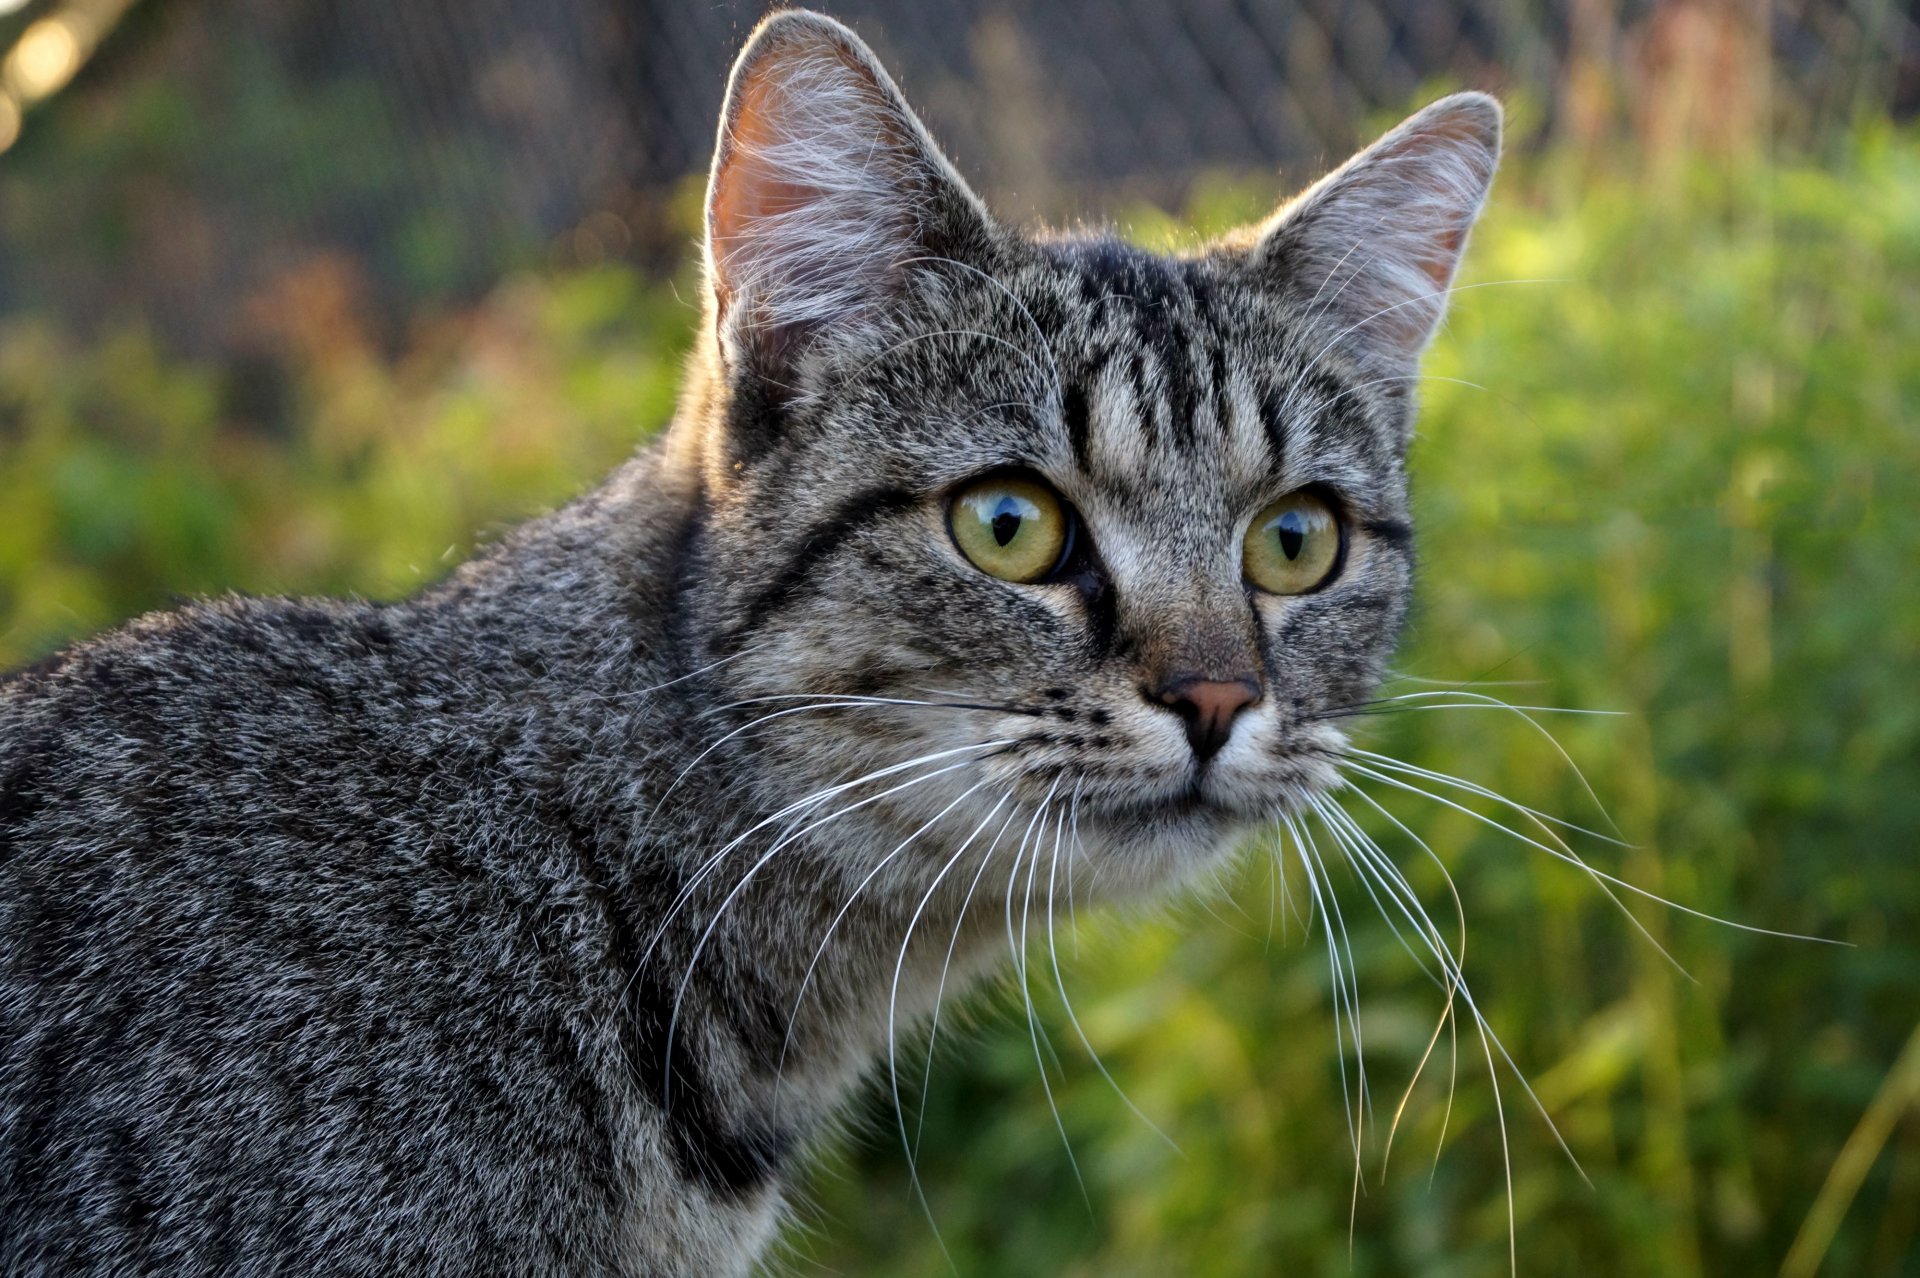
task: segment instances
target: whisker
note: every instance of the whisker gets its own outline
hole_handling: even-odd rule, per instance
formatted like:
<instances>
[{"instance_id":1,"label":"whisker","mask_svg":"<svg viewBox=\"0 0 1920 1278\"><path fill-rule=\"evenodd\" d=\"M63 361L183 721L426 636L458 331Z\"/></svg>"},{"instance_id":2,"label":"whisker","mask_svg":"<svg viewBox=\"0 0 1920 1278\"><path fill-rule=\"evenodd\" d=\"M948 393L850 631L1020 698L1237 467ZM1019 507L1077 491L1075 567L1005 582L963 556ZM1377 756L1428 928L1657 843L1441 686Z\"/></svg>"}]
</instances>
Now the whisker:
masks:
<instances>
[{"instance_id":1,"label":"whisker","mask_svg":"<svg viewBox=\"0 0 1920 1278\"><path fill-rule=\"evenodd\" d=\"M753 654L768 646L762 643L752 645L708 663L686 673L653 685L628 692L599 697L598 700L610 700L646 696L694 679L719 667Z\"/></svg>"},{"instance_id":2,"label":"whisker","mask_svg":"<svg viewBox=\"0 0 1920 1278\"><path fill-rule=\"evenodd\" d=\"M750 705L780 701L805 700L821 706L858 706L862 705L960 709L1020 714L1036 717L1042 712L1036 708L999 704L962 701L945 701L825 692L816 693L767 694L738 700L704 711L701 717L712 717L731 710Z\"/></svg>"},{"instance_id":3,"label":"whisker","mask_svg":"<svg viewBox=\"0 0 1920 1278\"><path fill-rule=\"evenodd\" d=\"M1487 788L1444 774L1434 773L1379 756L1374 756L1380 765L1403 775L1431 776L1445 784L1451 784L1512 808L1528 818L1563 854L1561 859L1568 860L1587 874L1596 887L1628 920L1631 926L1681 975L1691 983L1699 983L1692 975L1626 906L1598 872L1546 823L1555 819L1515 804ZM1592 833L1576 826L1582 833Z\"/></svg>"},{"instance_id":4,"label":"whisker","mask_svg":"<svg viewBox=\"0 0 1920 1278\"><path fill-rule=\"evenodd\" d=\"M1548 681L1543 679L1521 680L1490 680L1484 679L1452 680L1413 675L1394 670L1389 675L1390 681L1429 685L1444 688L1525 687L1545 686Z\"/></svg>"},{"instance_id":5,"label":"whisker","mask_svg":"<svg viewBox=\"0 0 1920 1278\"><path fill-rule=\"evenodd\" d=\"M1424 797L1456 810L1483 824L1506 833L1518 840L1624 890L1685 914L1740 931L1779 938L1834 945L1849 945L1842 941L1766 928L1737 922L1672 901L1637 885L1589 865L1577 857L1539 842L1508 826L1451 800L1349 760L1346 766L1381 783Z\"/></svg>"},{"instance_id":6,"label":"whisker","mask_svg":"<svg viewBox=\"0 0 1920 1278\"><path fill-rule=\"evenodd\" d=\"M774 711L726 733L710 744L679 772L654 804L652 811L657 815L682 783L708 756L734 738L766 723L795 714L824 709L847 708L848 703L837 701L822 701Z\"/></svg>"},{"instance_id":7,"label":"whisker","mask_svg":"<svg viewBox=\"0 0 1920 1278\"><path fill-rule=\"evenodd\" d=\"M1346 251L1328 270L1308 305L1312 318L1318 320L1346 289L1377 258L1377 254L1368 257L1349 274L1335 294L1328 299L1327 306L1314 309L1328 285L1346 262L1368 239L1368 234L1356 238ZM1387 215L1383 214L1367 229L1369 235L1383 225Z\"/></svg>"},{"instance_id":8,"label":"whisker","mask_svg":"<svg viewBox=\"0 0 1920 1278\"><path fill-rule=\"evenodd\" d=\"M1624 711L1578 710L1569 708L1516 705L1486 694L1462 690L1452 694L1471 699L1468 705L1448 704L1434 707L1465 709L1477 705L1506 710L1516 715L1551 745L1579 782L1590 801L1616 835L1621 833L1592 784L1564 745L1542 724L1532 717L1532 713L1562 713L1604 716L1625 716ZM1412 700L1432 694L1404 694L1397 700Z\"/></svg>"},{"instance_id":9,"label":"whisker","mask_svg":"<svg viewBox=\"0 0 1920 1278\"><path fill-rule=\"evenodd\" d=\"M1404 935L1376 891L1371 880L1359 871L1369 863L1368 855L1354 844L1347 823L1339 820L1347 814L1331 807L1325 796L1315 795L1308 798L1309 807L1320 819L1323 826L1356 872L1356 876L1393 934L1428 979L1445 992L1450 982L1435 973L1424 958L1413 952ZM1432 925L1429 921L1425 927L1416 926L1423 936Z\"/></svg>"},{"instance_id":10,"label":"whisker","mask_svg":"<svg viewBox=\"0 0 1920 1278\"><path fill-rule=\"evenodd\" d=\"M1489 388L1479 383L1454 377L1423 373L1376 378L1355 384L1308 407L1301 416L1310 417L1322 414L1342 400L1372 386L1390 383L1436 381L1458 385L1494 394ZM1505 397L1496 395L1497 400Z\"/></svg>"},{"instance_id":11,"label":"whisker","mask_svg":"<svg viewBox=\"0 0 1920 1278\"><path fill-rule=\"evenodd\" d=\"M909 1170L910 1182L940 1249L950 1268L957 1272L941 1236L917 1169L918 1130L913 1141L908 1142L900 1094L897 1061L897 1010L899 986L906 955L919 920L941 883L980 833L1012 798L1014 789L1010 786L938 872L919 901L910 919L897 957L889 994L887 1030L888 1049L887 1053L890 1090ZM989 848L974 879L976 886L1014 814L1010 812ZM971 886L956 923L955 937L972 896ZM935 1021L937 1026L940 995L936 992ZM923 1085L921 1115L924 1123L925 1090ZM943 965L940 990L944 990L946 969ZM951 944L948 951L948 963L952 954Z\"/></svg>"},{"instance_id":12,"label":"whisker","mask_svg":"<svg viewBox=\"0 0 1920 1278\"><path fill-rule=\"evenodd\" d=\"M1500 286L1568 282L1560 277L1488 281L1465 285L1455 285L1410 297L1379 309L1338 331L1304 363L1303 368L1308 371L1318 366L1325 355L1350 334L1383 317L1406 307L1426 304L1450 297L1456 293ZM1306 377L1297 378L1279 412L1281 418L1287 421L1301 388L1306 385ZM1342 291L1359 275L1356 270L1342 286Z\"/></svg>"},{"instance_id":13,"label":"whisker","mask_svg":"<svg viewBox=\"0 0 1920 1278\"><path fill-rule=\"evenodd\" d=\"M1047 943L1055 985L1072 1028L1101 1075L1127 1108L1176 1153L1184 1156L1184 1151L1135 1104L1110 1073L1079 1022L1069 999L1060 967L1055 939L1054 910L1055 875L1060 861L1060 840L1057 828L1052 860L1049 870L1046 905ZM1075 795L1077 799L1080 785L1076 782ZM1072 850L1069 845L1068 854L1070 867Z\"/></svg>"},{"instance_id":14,"label":"whisker","mask_svg":"<svg viewBox=\"0 0 1920 1278\"><path fill-rule=\"evenodd\" d=\"M881 793L848 805L809 825L797 833L780 839L752 865L723 899L695 944L677 989L665 1039L663 1058L666 1063L666 1076L663 1086L663 1097L670 1095L672 1050L679 1012L699 959L725 912L758 872L783 848L807 833L860 808L974 763L975 759L963 759L958 762L910 779ZM963 747L958 750L944 751L930 758L937 758L975 747ZM862 783L873 778L869 776L849 785Z\"/></svg>"},{"instance_id":15,"label":"whisker","mask_svg":"<svg viewBox=\"0 0 1920 1278\"><path fill-rule=\"evenodd\" d=\"M1303 819L1296 829L1307 838L1302 848L1303 864L1309 857L1317 864L1319 877L1325 880L1326 916L1331 922L1324 930L1334 968L1337 1009L1339 985L1339 961L1334 947L1335 929L1337 925L1340 946L1346 950L1347 1035L1353 1045L1356 1064L1357 1091L1352 1099L1354 1164L1349 1221L1349 1262L1353 1259L1358 1199L1364 1187L1362 1153L1366 1125L1371 1109L1358 1007L1358 974L1342 912L1334 892L1331 876ZM1341 1061L1343 1092L1345 1087L1344 1056ZM1339 1040L1339 1021L1336 1015L1336 1046Z\"/></svg>"},{"instance_id":16,"label":"whisker","mask_svg":"<svg viewBox=\"0 0 1920 1278\"><path fill-rule=\"evenodd\" d=\"M789 1026L779 1057L775 1077L781 1077L797 1019L815 971L840 923L870 882L923 834L941 821L947 814L990 782L983 779L963 791L931 818L916 829L871 868L856 886L830 922L803 975L789 1020ZM960 852L964 852L966 845L962 844Z\"/></svg>"},{"instance_id":17,"label":"whisker","mask_svg":"<svg viewBox=\"0 0 1920 1278\"><path fill-rule=\"evenodd\" d=\"M1028 977L1028 924L1034 884L1041 852L1040 842L1045 836L1045 827L1041 824L1039 837L1032 844L1032 855L1026 858L1028 864L1027 881L1023 892L1018 944L1014 948L1015 964L1041 1084L1089 1217L1093 1217L1091 1199L1056 1101L1041 1050L1042 1035ZM1062 778L1057 776L1036 817L1043 818ZM1010 878L1008 899L1009 940L1012 944L1011 919L1012 882ZM1065 812L1057 814L1055 839L1057 844ZM1019 863L1016 859L1014 873L1018 875Z\"/></svg>"},{"instance_id":18,"label":"whisker","mask_svg":"<svg viewBox=\"0 0 1920 1278\"><path fill-rule=\"evenodd\" d=\"M1417 776L1490 799L1539 823L1555 826L1625 849L1636 847L1622 839L1592 829L1571 821L1527 806L1505 797L1487 787L1453 775L1412 764L1388 755L1349 746L1347 752L1349 757L1364 758L1376 765L1408 775Z\"/></svg>"},{"instance_id":19,"label":"whisker","mask_svg":"<svg viewBox=\"0 0 1920 1278\"><path fill-rule=\"evenodd\" d=\"M1341 841L1343 846L1354 858L1355 869L1378 879L1399 912L1421 934L1431 954L1448 973L1449 980L1473 1014L1487 1055L1499 1122L1505 1172L1508 1182L1508 1206L1511 1253L1517 1246L1511 1188L1511 1159L1498 1083L1489 1043L1500 1044L1473 1002L1457 962L1450 957L1444 941L1404 877L1345 812L1333 807L1338 819L1329 814L1330 804L1316 799L1314 808L1331 830L1344 823L1359 842ZM1547 1125L1583 1180L1587 1179L1584 1170L1505 1048L1500 1045L1501 1054L1533 1100ZM1395 926L1396 937L1408 945Z\"/></svg>"},{"instance_id":20,"label":"whisker","mask_svg":"<svg viewBox=\"0 0 1920 1278\"><path fill-rule=\"evenodd\" d=\"M1078 822L1078 807L1084 778L1078 778L1070 803L1070 839L1066 870L1067 899L1069 915L1069 929L1073 944L1074 959L1079 959L1079 928L1075 906L1074 879L1074 864L1076 859L1086 854L1080 838Z\"/></svg>"},{"instance_id":21,"label":"whisker","mask_svg":"<svg viewBox=\"0 0 1920 1278\"><path fill-rule=\"evenodd\" d=\"M1308 368L1315 366L1323 356L1348 335L1385 316L1409 306L1421 305L1450 297L1458 293L1492 287L1569 282L1564 278L1544 277L1487 281L1464 285L1455 285L1406 298L1390 305L1380 308L1335 333L1328 341L1307 363ZM1295 385L1303 384L1303 379Z\"/></svg>"},{"instance_id":22,"label":"whisker","mask_svg":"<svg viewBox=\"0 0 1920 1278\"><path fill-rule=\"evenodd\" d=\"M1449 1090L1429 1179L1435 1175L1449 1125L1457 1081L1457 1017L1454 1012L1455 986L1450 980L1446 989L1446 1004L1396 1113L1383 1153L1381 1173L1384 1179L1393 1141L1393 1133L1437 1040L1441 1028L1448 1029L1450 1044ZM1363 800L1420 848L1439 871L1452 899L1459 928L1458 949L1454 952L1453 967L1456 973L1462 973L1467 944L1467 930L1463 903L1457 885L1445 864L1428 844L1369 794L1358 787L1348 787L1348 791ZM1352 822L1351 814L1341 812Z\"/></svg>"},{"instance_id":23,"label":"whisker","mask_svg":"<svg viewBox=\"0 0 1920 1278\"><path fill-rule=\"evenodd\" d=\"M1501 709L1524 713L1555 714L1594 717L1626 717L1630 712L1557 706L1512 704L1492 698L1458 703L1432 702L1417 705L1393 704L1420 697L1471 697L1477 695L1468 691L1451 689L1370 699L1366 701L1331 707L1302 717L1307 720L1316 721L1372 717L1423 710L1450 709L1460 710L1479 709Z\"/></svg>"},{"instance_id":24,"label":"whisker","mask_svg":"<svg viewBox=\"0 0 1920 1278\"><path fill-rule=\"evenodd\" d=\"M925 1127L926 1101L929 1092L934 1053L940 1024L944 990L961 931L972 900L989 864L999 849L1001 839L1017 817L1019 809L1016 804L996 833L963 898L948 945L936 991L928 1038L913 1145L913 1152L916 1156ZM896 994L899 973L896 968Z\"/></svg>"},{"instance_id":25,"label":"whisker","mask_svg":"<svg viewBox=\"0 0 1920 1278\"><path fill-rule=\"evenodd\" d=\"M1002 748L1014 743L1009 740L972 744L932 753L875 770L853 780L829 786L784 806L746 829L725 844L704 862L676 897L641 957L640 966L644 966L672 923L691 896L724 858L754 834L774 823L821 806L834 797L858 786L928 763L973 751ZM887 796L881 795L834 815L840 815ZM776 842L776 848L791 840L783 833Z\"/></svg>"},{"instance_id":26,"label":"whisker","mask_svg":"<svg viewBox=\"0 0 1920 1278\"><path fill-rule=\"evenodd\" d=\"M1322 929L1327 947L1334 998L1332 1007L1343 1098L1343 1107L1347 1120L1351 1145L1357 1163L1361 1156L1360 1102L1350 1088L1346 1063L1345 1046L1348 1036L1343 1033L1343 1013L1349 1005L1344 1002L1346 994L1344 978L1329 911L1323 900L1315 861L1308 853L1305 833L1292 815L1283 813L1280 818L1294 838L1317 914L1327 921Z\"/></svg>"},{"instance_id":27,"label":"whisker","mask_svg":"<svg viewBox=\"0 0 1920 1278\"><path fill-rule=\"evenodd\" d=\"M1429 950L1446 971L1458 992L1463 1005L1467 1007L1528 1094L1546 1125L1576 1170L1587 1180L1584 1169L1504 1044L1485 1021L1458 964L1447 951L1442 939L1428 917L1423 928L1409 911L1409 906L1426 918L1424 909L1396 866L1366 838L1375 856L1369 861L1376 871L1391 872L1391 883L1383 878L1382 885L1408 922L1437 945Z\"/></svg>"}]
</instances>

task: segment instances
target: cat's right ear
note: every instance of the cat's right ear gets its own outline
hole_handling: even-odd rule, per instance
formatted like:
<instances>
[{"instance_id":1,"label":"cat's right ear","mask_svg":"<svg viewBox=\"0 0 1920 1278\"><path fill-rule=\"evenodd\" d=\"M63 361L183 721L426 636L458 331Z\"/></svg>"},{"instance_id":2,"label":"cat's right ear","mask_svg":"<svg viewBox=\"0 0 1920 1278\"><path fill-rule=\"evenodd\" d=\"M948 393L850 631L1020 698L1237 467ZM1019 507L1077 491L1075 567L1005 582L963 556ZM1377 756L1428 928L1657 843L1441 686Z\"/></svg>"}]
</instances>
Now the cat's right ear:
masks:
<instances>
[{"instance_id":1,"label":"cat's right ear","mask_svg":"<svg viewBox=\"0 0 1920 1278\"><path fill-rule=\"evenodd\" d=\"M790 384L793 362L823 327L857 322L881 309L915 263L933 257L972 257L988 239L991 223L984 208L942 154L866 45L841 23L811 12L789 11L771 16L754 31L731 74L709 186L706 210L706 261L720 352L732 375L744 371L773 387Z\"/></svg>"}]
</instances>

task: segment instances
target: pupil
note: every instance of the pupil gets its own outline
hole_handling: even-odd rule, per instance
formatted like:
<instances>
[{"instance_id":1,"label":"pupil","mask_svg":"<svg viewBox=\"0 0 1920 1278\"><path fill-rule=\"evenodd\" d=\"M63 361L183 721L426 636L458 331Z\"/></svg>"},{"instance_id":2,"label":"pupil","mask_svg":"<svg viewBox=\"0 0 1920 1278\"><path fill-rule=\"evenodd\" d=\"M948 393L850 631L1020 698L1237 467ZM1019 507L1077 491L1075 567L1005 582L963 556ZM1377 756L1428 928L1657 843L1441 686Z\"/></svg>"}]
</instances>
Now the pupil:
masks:
<instances>
[{"instance_id":1,"label":"pupil","mask_svg":"<svg viewBox=\"0 0 1920 1278\"><path fill-rule=\"evenodd\" d=\"M1001 547L1007 546L1017 534L1022 522L1022 516L1012 508L1013 504L1010 500L1002 503L1000 508L990 521L990 526L997 545Z\"/></svg>"},{"instance_id":2,"label":"pupil","mask_svg":"<svg viewBox=\"0 0 1920 1278\"><path fill-rule=\"evenodd\" d=\"M1305 521L1296 512L1290 512L1277 521L1277 531L1280 548L1288 560L1294 560L1298 558L1306 537Z\"/></svg>"}]
</instances>

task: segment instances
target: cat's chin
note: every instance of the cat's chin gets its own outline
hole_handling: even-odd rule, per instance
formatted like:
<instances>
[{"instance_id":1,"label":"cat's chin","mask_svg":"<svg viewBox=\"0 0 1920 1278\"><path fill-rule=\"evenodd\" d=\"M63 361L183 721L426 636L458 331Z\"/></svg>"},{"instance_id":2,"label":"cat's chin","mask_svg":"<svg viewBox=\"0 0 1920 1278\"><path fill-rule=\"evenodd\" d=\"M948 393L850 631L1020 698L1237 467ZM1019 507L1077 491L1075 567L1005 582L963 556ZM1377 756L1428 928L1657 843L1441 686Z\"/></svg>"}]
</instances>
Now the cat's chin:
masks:
<instances>
[{"instance_id":1,"label":"cat's chin","mask_svg":"<svg viewBox=\"0 0 1920 1278\"><path fill-rule=\"evenodd\" d=\"M1090 874L1090 894L1120 900L1158 892L1219 865L1255 830L1272 818L1272 812L1252 812L1208 796L1204 786L1194 784L1165 796L1135 798L1096 807L1083 806L1079 815L1079 839Z\"/></svg>"}]
</instances>

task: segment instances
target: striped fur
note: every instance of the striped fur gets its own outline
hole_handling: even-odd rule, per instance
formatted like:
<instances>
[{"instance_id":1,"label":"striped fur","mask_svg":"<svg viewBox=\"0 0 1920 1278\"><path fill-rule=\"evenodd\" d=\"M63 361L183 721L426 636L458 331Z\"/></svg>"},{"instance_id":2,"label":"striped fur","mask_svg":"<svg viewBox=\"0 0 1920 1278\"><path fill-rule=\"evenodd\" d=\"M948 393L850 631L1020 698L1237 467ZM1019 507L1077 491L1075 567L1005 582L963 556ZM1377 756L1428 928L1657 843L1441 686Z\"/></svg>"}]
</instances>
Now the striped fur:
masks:
<instances>
[{"instance_id":1,"label":"striped fur","mask_svg":"<svg viewBox=\"0 0 1920 1278\"><path fill-rule=\"evenodd\" d=\"M1498 110L1472 94L1435 104L1258 230L1186 259L1156 258L1104 237L1031 238L993 224L859 41L827 18L787 13L762 24L735 68L710 197L708 332L672 430L591 496L520 530L419 597L390 605L228 599L143 619L0 685L0 1273L744 1274L776 1233L795 1166L899 1030L992 962L1002 909L1062 868L1040 856L1063 841L1079 904L1158 893L1227 856L1238 831L1329 786L1338 732L1323 715L1369 695L1406 614L1412 562L1403 458L1414 414L1407 381L1493 170ZM956 484L1006 465L1043 474L1082 516L1086 538L1069 576L1014 586L970 568L945 530L945 500ZM1306 485L1333 496L1353 531L1344 570L1329 589L1282 600L1242 582L1240 541L1255 511ZM1263 693L1204 769L1169 710L1141 694L1171 672L1258 671Z\"/></svg>"}]
</instances>

